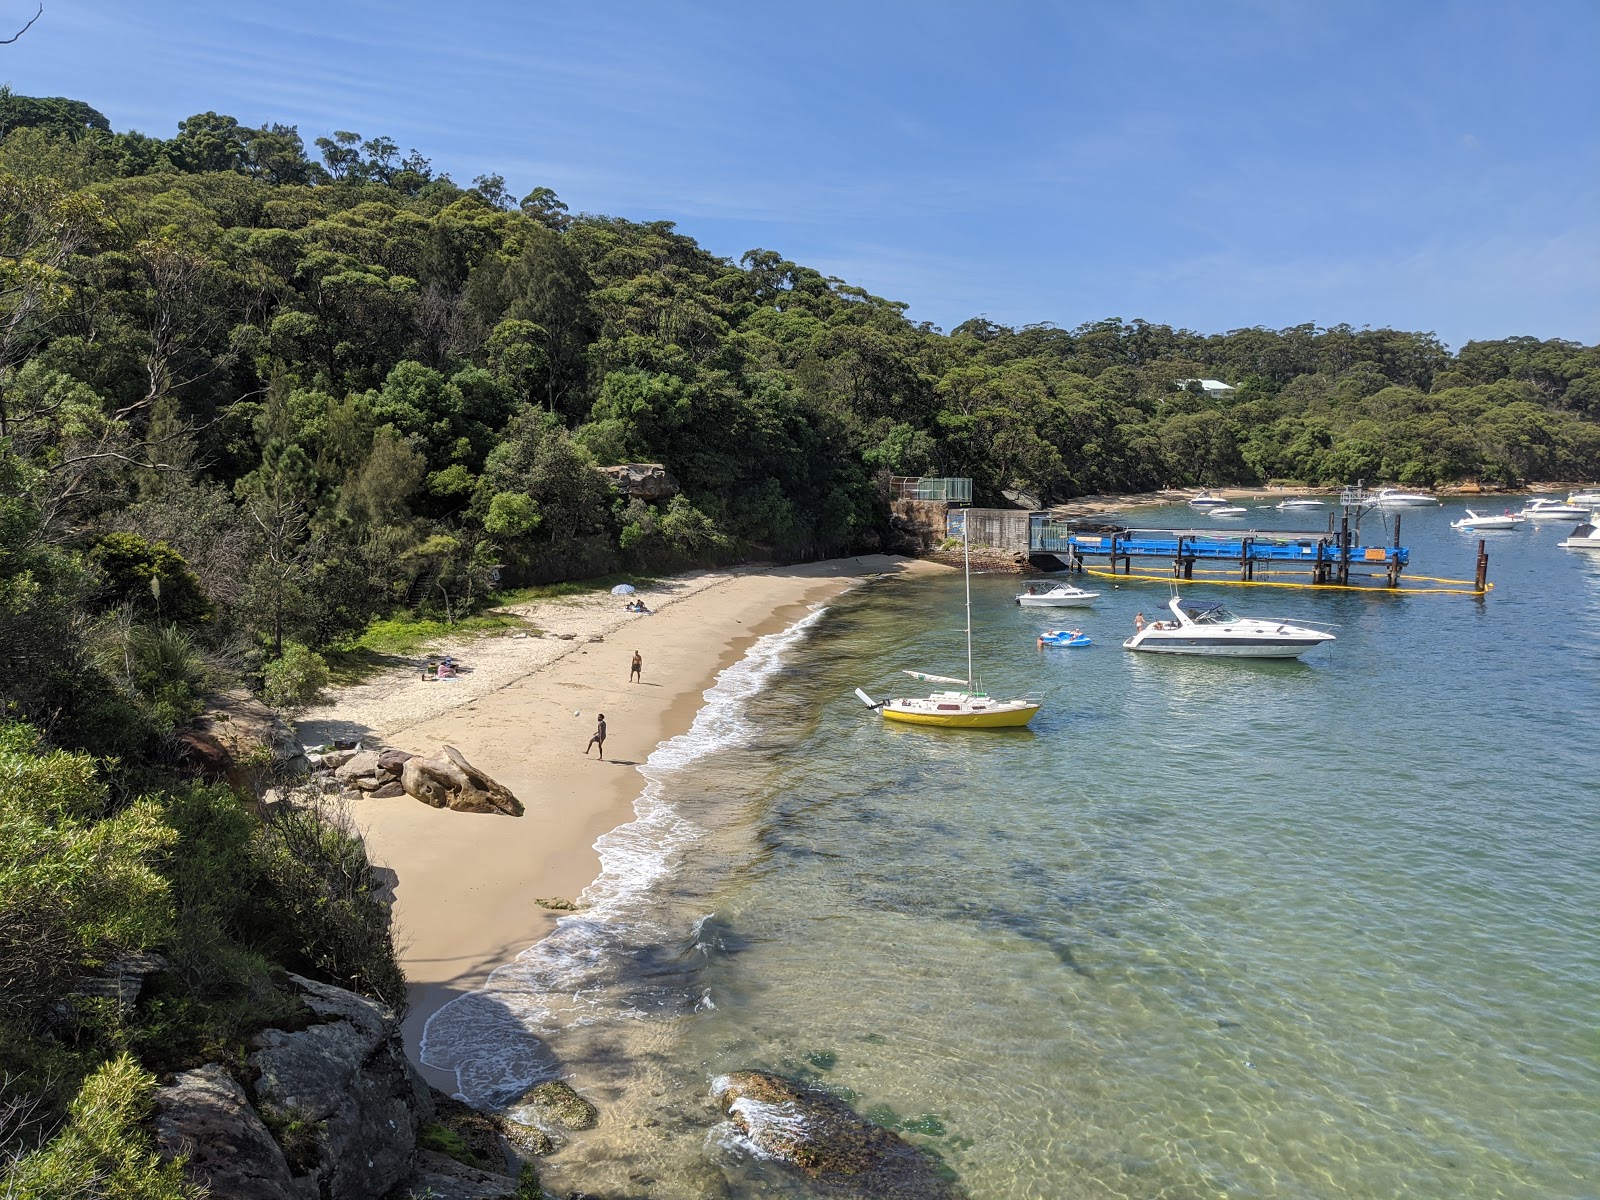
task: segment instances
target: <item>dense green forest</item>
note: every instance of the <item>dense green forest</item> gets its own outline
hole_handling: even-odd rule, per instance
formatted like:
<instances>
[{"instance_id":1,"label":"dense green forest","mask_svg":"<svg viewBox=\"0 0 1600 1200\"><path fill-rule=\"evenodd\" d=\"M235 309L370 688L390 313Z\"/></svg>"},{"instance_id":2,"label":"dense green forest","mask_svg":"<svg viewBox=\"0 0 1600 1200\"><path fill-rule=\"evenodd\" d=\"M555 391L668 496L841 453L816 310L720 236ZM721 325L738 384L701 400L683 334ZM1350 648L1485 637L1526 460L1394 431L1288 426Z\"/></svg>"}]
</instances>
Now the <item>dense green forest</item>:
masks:
<instances>
[{"instance_id":1,"label":"dense green forest","mask_svg":"<svg viewBox=\"0 0 1600 1200\"><path fill-rule=\"evenodd\" d=\"M548 188L515 200L494 174L463 188L387 138L339 131L307 150L294 127L249 128L213 112L184 119L170 140L119 132L86 103L0 94L5 289L0 314L0 464L31 528L18 552L96 562L95 603L152 608L137 581L161 573L164 618L277 655L288 641L325 647L421 590L435 604L491 586L766 555L807 557L878 545L885 529L884 475L970 475L981 500L1016 491L1048 500L1092 492L1222 483L1591 479L1600 469L1600 348L1526 338L1471 343L1453 355L1430 334L1333 326L1202 334L1116 318L1073 329L968 321L949 333L906 320L903 306L758 249L735 263L707 252L667 223L572 215ZM682 491L657 503L623 499L593 465L663 462ZM1239 390L1220 402L1181 382L1218 377Z\"/></svg>"},{"instance_id":2,"label":"dense green forest","mask_svg":"<svg viewBox=\"0 0 1600 1200\"><path fill-rule=\"evenodd\" d=\"M171 139L119 131L85 102L0 92L0 642L5 652L0 767L0 1178L6 1195L180 1195L177 1177L150 1160L137 1130L156 1071L230 1053L255 1023L285 1004L275 980L285 965L398 1001L400 979L366 890L358 842L315 819L264 819L226 789L173 782L171 740L215 688L240 681L289 702L316 690L323 652L400 608L467 608L500 586L765 557L806 558L886 545L889 475L971 476L980 501L1276 480L1426 484L1600 478L1600 348L1520 336L1448 350L1432 334L1338 326L1202 334L1132 319L1010 329L976 318L947 333L906 319L905 307L760 249L725 260L664 223L573 213L545 187L517 199L493 173L461 186L388 138L339 131L307 148L293 126L248 127L209 111L181 121ZM74 980L110 959L155 950L168 964L136 1013L74 995ZM680 489L652 501L622 495L596 466L662 462ZM1183 382L1205 376L1237 386L1223 401Z\"/></svg>"}]
</instances>

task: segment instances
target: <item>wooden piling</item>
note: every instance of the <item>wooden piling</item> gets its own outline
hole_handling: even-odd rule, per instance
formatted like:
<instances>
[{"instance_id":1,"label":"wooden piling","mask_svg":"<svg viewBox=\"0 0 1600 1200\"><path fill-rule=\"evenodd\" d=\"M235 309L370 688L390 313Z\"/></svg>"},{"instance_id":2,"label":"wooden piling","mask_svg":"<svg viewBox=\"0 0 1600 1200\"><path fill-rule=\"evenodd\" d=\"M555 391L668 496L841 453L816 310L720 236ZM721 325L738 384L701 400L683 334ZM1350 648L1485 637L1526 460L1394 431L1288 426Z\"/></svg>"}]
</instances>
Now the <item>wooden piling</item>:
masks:
<instances>
[{"instance_id":1,"label":"wooden piling","mask_svg":"<svg viewBox=\"0 0 1600 1200\"><path fill-rule=\"evenodd\" d=\"M1486 591L1487 581L1488 556L1486 552L1486 543L1484 539L1479 539L1475 581L1476 589L1481 592Z\"/></svg>"}]
</instances>

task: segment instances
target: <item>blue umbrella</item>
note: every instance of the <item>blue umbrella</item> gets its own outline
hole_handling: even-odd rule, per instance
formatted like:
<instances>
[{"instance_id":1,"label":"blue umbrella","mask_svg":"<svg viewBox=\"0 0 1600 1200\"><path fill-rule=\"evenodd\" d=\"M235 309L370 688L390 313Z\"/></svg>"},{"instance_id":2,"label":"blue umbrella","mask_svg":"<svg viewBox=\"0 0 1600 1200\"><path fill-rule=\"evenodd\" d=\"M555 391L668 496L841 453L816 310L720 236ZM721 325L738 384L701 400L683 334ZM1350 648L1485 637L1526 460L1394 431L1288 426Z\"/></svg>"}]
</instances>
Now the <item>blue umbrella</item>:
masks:
<instances>
[{"instance_id":1,"label":"blue umbrella","mask_svg":"<svg viewBox=\"0 0 1600 1200\"><path fill-rule=\"evenodd\" d=\"M612 594L617 595L624 595L633 593L636 590L634 585L624 583L614 586L611 590Z\"/></svg>"}]
</instances>

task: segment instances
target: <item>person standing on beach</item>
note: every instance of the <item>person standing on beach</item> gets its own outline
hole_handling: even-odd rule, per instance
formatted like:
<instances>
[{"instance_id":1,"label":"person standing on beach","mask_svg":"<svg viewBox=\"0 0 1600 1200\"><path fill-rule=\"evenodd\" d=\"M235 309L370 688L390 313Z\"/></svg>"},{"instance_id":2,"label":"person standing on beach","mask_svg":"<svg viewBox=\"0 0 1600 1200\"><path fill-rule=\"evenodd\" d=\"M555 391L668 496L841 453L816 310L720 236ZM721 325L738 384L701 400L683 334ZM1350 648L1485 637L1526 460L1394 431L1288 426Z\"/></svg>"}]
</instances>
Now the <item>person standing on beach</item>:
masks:
<instances>
[{"instance_id":1,"label":"person standing on beach","mask_svg":"<svg viewBox=\"0 0 1600 1200\"><path fill-rule=\"evenodd\" d=\"M597 728L588 745L585 752L587 757L589 749L599 747L599 759L603 761L604 744L607 732L605 715L601 712L598 716Z\"/></svg>"},{"instance_id":2,"label":"person standing on beach","mask_svg":"<svg viewBox=\"0 0 1600 1200\"><path fill-rule=\"evenodd\" d=\"M630 683L636 680L642 683L642 658L639 651L635 650L632 657L629 679Z\"/></svg>"}]
</instances>

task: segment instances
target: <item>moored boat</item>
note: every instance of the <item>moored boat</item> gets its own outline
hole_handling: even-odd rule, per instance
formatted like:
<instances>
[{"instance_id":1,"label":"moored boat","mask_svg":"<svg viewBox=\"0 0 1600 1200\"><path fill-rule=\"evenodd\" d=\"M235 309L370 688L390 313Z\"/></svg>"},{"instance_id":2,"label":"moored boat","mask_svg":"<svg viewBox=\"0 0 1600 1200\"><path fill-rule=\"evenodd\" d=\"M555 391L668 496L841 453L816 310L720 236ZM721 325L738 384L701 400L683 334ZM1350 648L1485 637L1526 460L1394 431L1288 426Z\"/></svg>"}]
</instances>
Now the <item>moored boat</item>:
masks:
<instances>
[{"instance_id":1,"label":"moored boat","mask_svg":"<svg viewBox=\"0 0 1600 1200\"><path fill-rule=\"evenodd\" d=\"M1207 490L1203 490L1188 500L1189 506L1197 508L1210 508L1228 504L1226 498L1212 495Z\"/></svg>"},{"instance_id":2,"label":"moored boat","mask_svg":"<svg viewBox=\"0 0 1600 1200\"><path fill-rule=\"evenodd\" d=\"M1501 516L1480 516L1468 507L1465 517L1450 523L1453 528L1469 532L1516 529L1522 521L1520 517L1507 511Z\"/></svg>"},{"instance_id":3,"label":"moored boat","mask_svg":"<svg viewBox=\"0 0 1600 1200\"><path fill-rule=\"evenodd\" d=\"M924 697L906 697L875 700L861 688L855 688L855 695L868 707L880 712L884 720L955 729L1015 728L1025 726L1040 709L1041 703L1034 698L998 699L976 688L973 668L970 571L967 535L963 528L963 559L965 586L967 677L963 679L910 670L904 672L919 680L962 685L961 689L934 692Z\"/></svg>"},{"instance_id":4,"label":"moored boat","mask_svg":"<svg viewBox=\"0 0 1600 1200\"><path fill-rule=\"evenodd\" d=\"M1175 620L1144 623L1141 613L1136 619L1136 634L1123 643L1125 649L1172 654L1261 658L1294 658L1319 645L1337 640L1331 632L1270 619L1237 616L1218 603L1206 603L1175 596L1168 604Z\"/></svg>"},{"instance_id":5,"label":"moored boat","mask_svg":"<svg viewBox=\"0 0 1600 1200\"><path fill-rule=\"evenodd\" d=\"M1015 596L1017 603L1025 607L1078 607L1091 605L1100 593L1086 590L1065 582L1037 583L1028 585L1028 590Z\"/></svg>"},{"instance_id":6,"label":"moored boat","mask_svg":"<svg viewBox=\"0 0 1600 1200\"><path fill-rule=\"evenodd\" d=\"M1523 519L1535 521L1548 520L1580 520L1589 515L1590 509L1584 506L1565 503L1550 498L1536 498L1528 501L1520 514Z\"/></svg>"},{"instance_id":7,"label":"moored boat","mask_svg":"<svg viewBox=\"0 0 1600 1200\"><path fill-rule=\"evenodd\" d=\"M1557 544L1562 548L1600 550L1600 507L1590 513L1586 522L1577 526L1568 538Z\"/></svg>"},{"instance_id":8,"label":"moored boat","mask_svg":"<svg viewBox=\"0 0 1600 1200\"><path fill-rule=\"evenodd\" d=\"M1278 510L1283 511L1318 509L1324 507L1325 502L1319 499L1307 498L1289 498L1280 502L1275 506Z\"/></svg>"},{"instance_id":9,"label":"moored boat","mask_svg":"<svg viewBox=\"0 0 1600 1200\"><path fill-rule=\"evenodd\" d=\"M1246 514L1248 510L1243 506L1222 504L1208 509L1208 516L1215 517L1231 518Z\"/></svg>"},{"instance_id":10,"label":"moored boat","mask_svg":"<svg viewBox=\"0 0 1600 1200\"><path fill-rule=\"evenodd\" d=\"M1600 507L1600 490L1590 490L1574 492L1569 494L1566 502L1570 505L1576 505L1591 509Z\"/></svg>"},{"instance_id":11,"label":"moored boat","mask_svg":"<svg viewBox=\"0 0 1600 1200\"><path fill-rule=\"evenodd\" d=\"M1431 494L1416 492L1408 492L1398 488L1386 487L1378 491L1374 497L1374 503L1380 508L1387 509L1413 507L1435 506L1439 504L1439 499Z\"/></svg>"}]
</instances>

